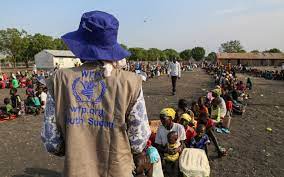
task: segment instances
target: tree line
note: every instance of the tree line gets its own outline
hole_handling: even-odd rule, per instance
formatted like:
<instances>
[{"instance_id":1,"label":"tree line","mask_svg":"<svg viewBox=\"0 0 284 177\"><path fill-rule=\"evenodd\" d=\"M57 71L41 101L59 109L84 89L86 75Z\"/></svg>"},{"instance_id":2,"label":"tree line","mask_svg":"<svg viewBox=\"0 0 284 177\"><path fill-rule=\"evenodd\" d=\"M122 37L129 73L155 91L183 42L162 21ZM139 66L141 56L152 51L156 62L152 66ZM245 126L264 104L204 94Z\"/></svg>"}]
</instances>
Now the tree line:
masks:
<instances>
[{"instance_id":1,"label":"tree line","mask_svg":"<svg viewBox=\"0 0 284 177\"><path fill-rule=\"evenodd\" d=\"M37 33L33 35L29 34L24 30L20 30L13 28L8 28L4 30L0 30L0 51L3 55L7 56L6 59L13 63L15 67L16 62L25 62L27 67L28 67L28 62L34 60L34 55L45 49L58 50L67 50L67 47L61 39L56 38L38 33Z\"/></svg>"},{"instance_id":2,"label":"tree line","mask_svg":"<svg viewBox=\"0 0 284 177\"><path fill-rule=\"evenodd\" d=\"M7 56L6 59L14 63L14 67L16 62L25 62L28 68L28 62L34 60L34 55L41 51L45 49L58 50L67 50L68 48L61 39L37 33L33 35L29 34L24 30L20 30L13 28L8 28L4 30L0 30L0 53L1 53ZM206 50L202 47L195 47L191 49L186 49L180 52L173 49L169 49L161 50L156 48L152 48L146 49L137 47L129 48L125 45L121 44L124 48L129 50L133 54L127 59L137 61L141 60L146 61L164 61L168 59L176 58L180 60L187 60L194 59L195 61L199 61L204 59L208 61L216 61L217 56L215 52L211 52L206 57ZM233 40L221 44L218 52L235 53L247 53L244 49L239 40ZM262 52L281 53L280 49L274 48ZM252 53L258 53L258 50L253 50Z\"/></svg>"}]
</instances>

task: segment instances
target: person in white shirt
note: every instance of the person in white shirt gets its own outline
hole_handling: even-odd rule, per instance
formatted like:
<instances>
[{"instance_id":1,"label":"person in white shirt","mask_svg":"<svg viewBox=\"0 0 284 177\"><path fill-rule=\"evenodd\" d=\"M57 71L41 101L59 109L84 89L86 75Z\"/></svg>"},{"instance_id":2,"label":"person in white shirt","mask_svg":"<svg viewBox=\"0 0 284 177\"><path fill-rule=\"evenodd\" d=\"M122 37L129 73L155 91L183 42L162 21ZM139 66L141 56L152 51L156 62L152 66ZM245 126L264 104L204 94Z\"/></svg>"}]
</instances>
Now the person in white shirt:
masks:
<instances>
[{"instance_id":1,"label":"person in white shirt","mask_svg":"<svg viewBox=\"0 0 284 177\"><path fill-rule=\"evenodd\" d=\"M175 95L176 93L176 83L177 79L180 79L181 77L181 68L180 63L176 61L176 58L174 58L172 62L169 64L168 73L170 77L171 75L172 85L172 94Z\"/></svg>"},{"instance_id":2,"label":"person in white shirt","mask_svg":"<svg viewBox=\"0 0 284 177\"><path fill-rule=\"evenodd\" d=\"M175 153L177 152L181 153L184 147L184 142L186 139L186 133L184 127L181 125L173 122L176 113L174 109L170 108L166 108L162 110L160 114L160 118L162 125L158 128L157 133L155 139L156 148L158 149L159 153L163 155L166 152L167 148L168 141L167 136L169 132L174 131L178 133L178 142L179 140L181 144L180 147L175 149Z\"/></svg>"}]
</instances>

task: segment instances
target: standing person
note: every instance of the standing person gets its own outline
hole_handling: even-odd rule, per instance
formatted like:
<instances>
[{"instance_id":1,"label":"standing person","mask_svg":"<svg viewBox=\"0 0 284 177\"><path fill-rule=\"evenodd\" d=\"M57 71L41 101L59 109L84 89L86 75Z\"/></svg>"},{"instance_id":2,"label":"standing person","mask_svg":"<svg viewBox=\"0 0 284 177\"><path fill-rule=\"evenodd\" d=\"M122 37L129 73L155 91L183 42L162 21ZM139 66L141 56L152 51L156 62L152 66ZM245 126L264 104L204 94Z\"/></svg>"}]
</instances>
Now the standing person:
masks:
<instances>
[{"instance_id":1,"label":"standing person","mask_svg":"<svg viewBox=\"0 0 284 177\"><path fill-rule=\"evenodd\" d=\"M181 67L179 62L175 60L177 59L175 57L169 65L168 72L169 76L171 76L172 84L172 94L175 95L176 93L176 83L177 79L180 79L181 77Z\"/></svg>"},{"instance_id":2,"label":"standing person","mask_svg":"<svg viewBox=\"0 0 284 177\"><path fill-rule=\"evenodd\" d=\"M48 82L48 92L44 123L42 131L42 139L47 151L56 155L61 156L65 155L64 176L73 177L131 177L134 169L134 161L143 151L150 136L150 130L142 88L142 82L141 77L133 73L125 71L121 67L127 64L125 58L130 56L129 52L121 47L117 41L117 37L119 22L115 17L107 13L99 11L92 11L83 14L78 31L65 34L62 38L63 40L76 57L80 58L84 63L77 68L63 69L58 70Z\"/></svg>"}]
</instances>

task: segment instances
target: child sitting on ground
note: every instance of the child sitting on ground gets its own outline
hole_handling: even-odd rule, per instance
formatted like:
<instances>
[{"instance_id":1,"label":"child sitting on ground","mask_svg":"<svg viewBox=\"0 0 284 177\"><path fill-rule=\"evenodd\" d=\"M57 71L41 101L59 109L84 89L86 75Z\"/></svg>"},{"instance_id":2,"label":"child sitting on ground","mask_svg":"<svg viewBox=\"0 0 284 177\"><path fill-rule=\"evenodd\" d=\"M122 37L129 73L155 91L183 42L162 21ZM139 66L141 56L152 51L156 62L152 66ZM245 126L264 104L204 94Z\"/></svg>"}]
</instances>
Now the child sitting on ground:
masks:
<instances>
[{"instance_id":1,"label":"child sitting on ground","mask_svg":"<svg viewBox=\"0 0 284 177\"><path fill-rule=\"evenodd\" d=\"M189 144L192 138L196 136L195 127L195 126L197 122L198 121L196 121L191 117L187 114L186 113L181 115L181 120L180 122L184 127L186 134L186 138L185 143L188 148L189 146Z\"/></svg>"},{"instance_id":2,"label":"child sitting on ground","mask_svg":"<svg viewBox=\"0 0 284 177\"><path fill-rule=\"evenodd\" d=\"M206 126L202 124L199 124L196 130L197 135L193 138L191 140L189 146L191 148L196 148L205 150L207 156L208 158L208 147L207 147L210 142L208 135L206 133Z\"/></svg>"},{"instance_id":3,"label":"child sitting on ground","mask_svg":"<svg viewBox=\"0 0 284 177\"><path fill-rule=\"evenodd\" d=\"M17 109L14 109L11 103L9 98L5 98L4 101L5 107L3 111L4 115L0 116L3 117L8 117L12 115L17 115L18 112Z\"/></svg>"},{"instance_id":4,"label":"child sitting on ground","mask_svg":"<svg viewBox=\"0 0 284 177\"><path fill-rule=\"evenodd\" d=\"M180 99L178 102L178 109L176 111L175 122L178 123L180 122L181 115L185 113L187 113L190 117L194 119L194 114L192 110L191 112L189 105L188 106L188 101L184 99Z\"/></svg>"},{"instance_id":5,"label":"child sitting on ground","mask_svg":"<svg viewBox=\"0 0 284 177\"><path fill-rule=\"evenodd\" d=\"M220 147L219 144L214 132L215 125L213 121L213 120L208 117L208 114L204 113L202 113L198 119L198 125L201 124L205 125L206 129L206 133L209 137L210 139L213 143L218 153L218 157L220 157L225 156L227 152L226 153L226 149L222 148L221 149L221 145Z\"/></svg>"},{"instance_id":6,"label":"child sitting on ground","mask_svg":"<svg viewBox=\"0 0 284 177\"><path fill-rule=\"evenodd\" d=\"M20 110L21 108L21 99L19 95L17 95L17 89L15 88L11 88L13 89L10 89L11 100L13 108Z\"/></svg>"},{"instance_id":7,"label":"child sitting on ground","mask_svg":"<svg viewBox=\"0 0 284 177\"><path fill-rule=\"evenodd\" d=\"M40 113L40 108L41 104L39 98L35 96L34 92L32 91L33 92L28 92L28 96L26 102L26 108L27 108L26 112L29 114L36 114L36 115Z\"/></svg>"},{"instance_id":8,"label":"child sitting on ground","mask_svg":"<svg viewBox=\"0 0 284 177\"><path fill-rule=\"evenodd\" d=\"M199 117L200 111L199 113L200 109L198 103L195 101L193 101L191 105L191 109L194 114L194 117L195 119Z\"/></svg>"},{"instance_id":9,"label":"child sitting on ground","mask_svg":"<svg viewBox=\"0 0 284 177\"><path fill-rule=\"evenodd\" d=\"M199 113L206 112L204 113L209 113L208 110L208 108L206 106L206 97L203 96L198 99Z\"/></svg>"}]
</instances>

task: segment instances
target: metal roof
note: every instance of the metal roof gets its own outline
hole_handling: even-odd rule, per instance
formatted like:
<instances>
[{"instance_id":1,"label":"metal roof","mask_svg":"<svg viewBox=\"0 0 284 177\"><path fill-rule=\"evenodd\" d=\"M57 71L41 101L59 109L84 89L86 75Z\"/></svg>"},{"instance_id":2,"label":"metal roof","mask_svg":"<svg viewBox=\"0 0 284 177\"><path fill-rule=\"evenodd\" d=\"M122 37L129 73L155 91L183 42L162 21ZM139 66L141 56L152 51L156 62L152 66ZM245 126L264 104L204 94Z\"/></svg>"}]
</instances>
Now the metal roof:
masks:
<instances>
[{"instance_id":1,"label":"metal roof","mask_svg":"<svg viewBox=\"0 0 284 177\"><path fill-rule=\"evenodd\" d=\"M71 51L67 50L43 50L46 52L54 56L55 57L69 57L76 58L76 57Z\"/></svg>"},{"instance_id":2,"label":"metal roof","mask_svg":"<svg viewBox=\"0 0 284 177\"><path fill-rule=\"evenodd\" d=\"M280 60L284 60L284 53L217 53L217 59L221 60L224 59L256 59L256 60L261 59L265 60L269 59Z\"/></svg>"}]
</instances>

